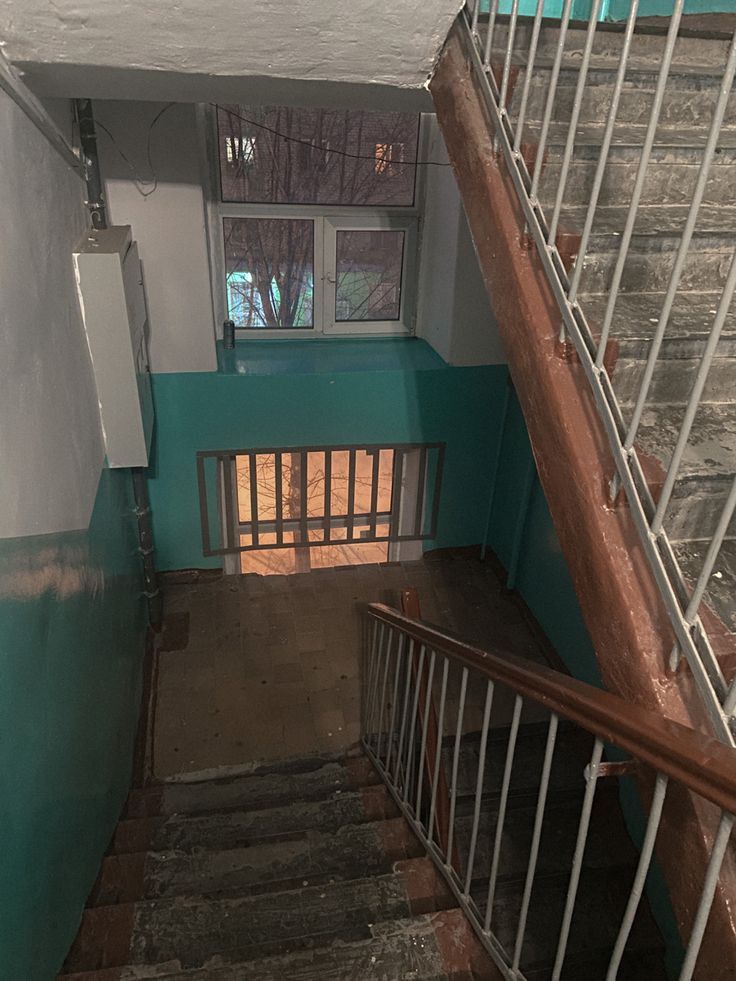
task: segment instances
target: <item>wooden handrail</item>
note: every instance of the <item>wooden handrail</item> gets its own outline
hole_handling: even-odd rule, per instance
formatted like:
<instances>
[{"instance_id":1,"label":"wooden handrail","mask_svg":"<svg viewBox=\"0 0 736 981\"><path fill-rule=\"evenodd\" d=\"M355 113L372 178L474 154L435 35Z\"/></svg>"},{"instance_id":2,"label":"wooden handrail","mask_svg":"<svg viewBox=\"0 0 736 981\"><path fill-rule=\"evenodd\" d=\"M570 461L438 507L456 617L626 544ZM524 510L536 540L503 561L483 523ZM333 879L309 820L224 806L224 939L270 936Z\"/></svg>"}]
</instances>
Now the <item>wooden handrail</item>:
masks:
<instances>
[{"instance_id":1,"label":"wooden handrail","mask_svg":"<svg viewBox=\"0 0 736 981\"><path fill-rule=\"evenodd\" d=\"M578 725L592 734L625 750L642 762L682 784L719 807L736 815L736 751L715 739L661 716L650 710L628 703L618 696L507 652L496 653L473 646L438 628L409 617L383 604L371 603L368 607L369 615L405 633L411 638L498 683L505 684L515 692Z\"/></svg>"}]
</instances>

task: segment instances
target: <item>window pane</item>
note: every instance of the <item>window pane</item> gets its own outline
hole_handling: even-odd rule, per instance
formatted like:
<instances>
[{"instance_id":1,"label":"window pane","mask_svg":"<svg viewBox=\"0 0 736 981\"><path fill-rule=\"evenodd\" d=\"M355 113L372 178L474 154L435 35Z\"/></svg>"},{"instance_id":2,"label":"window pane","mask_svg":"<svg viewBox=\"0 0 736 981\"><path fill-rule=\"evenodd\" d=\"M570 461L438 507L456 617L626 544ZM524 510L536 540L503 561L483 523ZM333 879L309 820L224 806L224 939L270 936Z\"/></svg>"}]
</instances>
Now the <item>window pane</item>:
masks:
<instances>
[{"instance_id":1,"label":"window pane","mask_svg":"<svg viewBox=\"0 0 736 981\"><path fill-rule=\"evenodd\" d=\"M353 110L275 108L230 105L217 108L222 199L229 202L394 206L413 205L417 153L418 115L393 112L368 112Z\"/></svg>"},{"instance_id":2,"label":"window pane","mask_svg":"<svg viewBox=\"0 0 736 981\"><path fill-rule=\"evenodd\" d=\"M239 328L257 329L272 328L313 328L314 258L314 233L312 220L257 218L227 218L223 220L225 252L228 315Z\"/></svg>"},{"instance_id":3,"label":"window pane","mask_svg":"<svg viewBox=\"0 0 736 981\"><path fill-rule=\"evenodd\" d=\"M401 231L337 231L337 269L335 321L375 321L398 320L400 315L401 283L402 264L405 232Z\"/></svg>"}]
</instances>

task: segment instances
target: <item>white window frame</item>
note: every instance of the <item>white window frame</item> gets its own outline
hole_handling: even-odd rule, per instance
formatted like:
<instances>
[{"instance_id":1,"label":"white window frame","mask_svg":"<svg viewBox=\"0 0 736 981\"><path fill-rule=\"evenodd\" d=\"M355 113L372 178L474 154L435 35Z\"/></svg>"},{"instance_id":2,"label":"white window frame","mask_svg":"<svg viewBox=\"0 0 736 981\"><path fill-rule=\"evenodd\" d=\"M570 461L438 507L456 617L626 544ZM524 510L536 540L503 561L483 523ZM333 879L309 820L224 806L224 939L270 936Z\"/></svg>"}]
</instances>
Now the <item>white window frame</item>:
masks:
<instances>
[{"instance_id":1,"label":"white window frame","mask_svg":"<svg viewBox=\"0 0 736 981\"><path fill-rule=\"evenodd\" d=\"M415 334L421 221L421 215L425 192L424 168L418 166L415 182L414 205L410 207L339 206L235 203L221 201L216 108L207 105L200 113L200 124L204 132L204 161L207 234L216 338L222 338L222 323L228 316L228 310L223 225L224 218L264 218L305 219L314 221L314 267L313 328L236 328L236 340L293 339L318 339L329 337L409 336ZM336 231L353 230L403 230L405 234L399 319L395 321L337 321L335 315L335 259ZM418 159L425 159L429 132L423 115L419 114Z\"/></svg>"}]
</instances>

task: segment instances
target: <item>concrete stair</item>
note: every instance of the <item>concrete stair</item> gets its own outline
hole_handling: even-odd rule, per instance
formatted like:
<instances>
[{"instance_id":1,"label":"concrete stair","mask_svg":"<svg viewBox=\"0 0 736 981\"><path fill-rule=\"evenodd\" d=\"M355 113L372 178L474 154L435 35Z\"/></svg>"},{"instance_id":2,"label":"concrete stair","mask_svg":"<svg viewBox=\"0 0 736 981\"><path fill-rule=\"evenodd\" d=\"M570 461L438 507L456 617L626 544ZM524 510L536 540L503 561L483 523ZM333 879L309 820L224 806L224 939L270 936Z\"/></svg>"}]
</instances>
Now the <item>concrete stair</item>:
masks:
<instances>
[{"instance_id":1,"label":"concrete stair","mask_svg":"<svg viewBox=\"0 0 736 981\"><path fill-rule=\"evenodd\" d=\"M728 45L728 38L696 36L684 29L678 39L634 231L618 293L606 360L625 420L629 420L678 249L718 93ZM655 501L659 493L697 368L736 246L736 93L732 93L653 381L637 441ZM732 306L718 346L664 526L689 577L696 578L736 468L736 310ZM664 38L644 28L635 34L614 130L614 136L580 282L578 300L595 337L599 336L650 112ZM602 24L597 31L559 223L558 246L571 266L575 263L620 57L622 33ZM548 218L554 209L587 25L572 24L568 34L539 184L539 200ZM528 167L534 166L558 32L551 24L542 28L535 71L531 84L522 144ZM706 600L731 630L736 621L736 579L725 552ZM520 22L514 49L509 105L512 126L518 115L532 23ZM504 22L498 28L491 61L497 66L503 62L508 27ZM736 536L735 521L728 538Z\"/></svg>"},{"instance_id":2,"label":"concrete stair","mask_svg":"<svg viewBox=\"0 0 736 981\"><path fill-rule=\"evenodd\" d=\"M146 978L273 981L364 978L470 981L500 977L455 900L364 756L339 760L298 760L238 777L159 786L133 791L84 913L80 930L60 977L68 981L129 981ZM582 793L582 770L590 750L584 738L563 726L551 786L549 809L525 951L529 978L546 978L551 968L555 930L564 903ZM636 854L624 828L614 786L596 805L583 889L598 897L595 918L586 911L577 916L567 977L591 979L605 974L605 956L633 875ZM543 727L531 722L522 728L518 744L518 765L510 799L496 907L497 929L503 943L512 946L528 851L545 736ZM508 729L491 732L472 896L483 909ZM621 978L661 978L662 943L645 903L634 933L632 959ZM464 739L458 788L456 839L461 862L466 858L470 838L478 737L471 734Z\"/></svg>"}]
</instances>

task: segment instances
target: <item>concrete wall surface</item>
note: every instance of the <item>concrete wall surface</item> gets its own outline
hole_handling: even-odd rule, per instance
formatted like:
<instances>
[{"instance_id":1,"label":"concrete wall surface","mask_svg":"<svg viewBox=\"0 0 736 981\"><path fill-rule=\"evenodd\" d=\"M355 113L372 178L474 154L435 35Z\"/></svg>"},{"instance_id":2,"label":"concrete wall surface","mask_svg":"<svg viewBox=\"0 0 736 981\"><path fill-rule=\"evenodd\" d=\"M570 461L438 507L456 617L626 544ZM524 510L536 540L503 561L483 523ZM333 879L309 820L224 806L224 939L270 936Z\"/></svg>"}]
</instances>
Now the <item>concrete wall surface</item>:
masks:
<instances>
[{"instance_id":1,"label":"concrete wall surface","mask_svg":"<svg viewBox=\"0 0 736 981\"><path fill-rule=\"evenodd\" d=\"M0 977L44 981L54 977L75 935L82 911L127 792L140 696L144 611L130 473L102 469L104 456L95 383L76 294L71 253L88 226L83 185L17 107L0 92L0 215L4 236L0 273L0 781L3 791L0 807Z\"/></svg>"}]
</instances>

